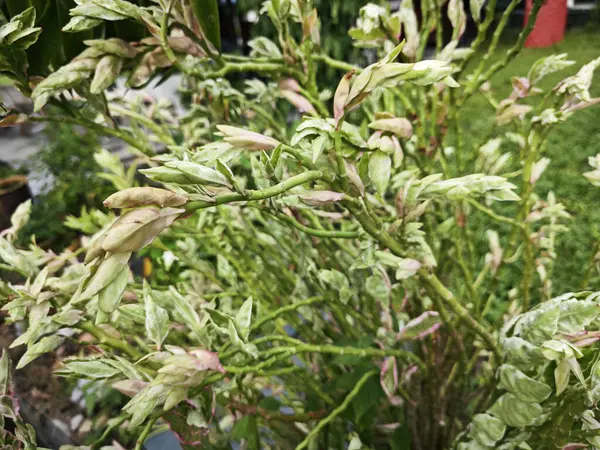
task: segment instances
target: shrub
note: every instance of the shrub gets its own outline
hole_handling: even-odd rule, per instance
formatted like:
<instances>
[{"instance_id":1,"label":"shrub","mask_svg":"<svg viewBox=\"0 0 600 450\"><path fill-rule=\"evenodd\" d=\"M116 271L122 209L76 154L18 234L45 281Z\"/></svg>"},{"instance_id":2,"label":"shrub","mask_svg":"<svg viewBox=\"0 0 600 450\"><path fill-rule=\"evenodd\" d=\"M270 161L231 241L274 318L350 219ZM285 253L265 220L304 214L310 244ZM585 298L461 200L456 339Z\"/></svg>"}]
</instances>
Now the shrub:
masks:
<instances>
[{"instance_id":1,"label":"shrub","mask_svg":"<svg viewBox=\"0 0 600 450\"><path fill-rule=\"evenodd\" d=\"M149 167L139 171L160 187L134 187L132 175L105 151L96 155L108 178L121 190L104 200L105 208L68 221L91 234L84 262L67 252L58 256L35 247L19 250L13 243L29 212L21 207L0 243L0 258L28 280L22 285L3 283L0 288L11 321L27 321L27 331L12 344L28 346L17 368L71 340L82 341L77 353L64 358L57 374L110 386L132 398L115 417L94 448L117 427L128 427L139 449L156 424L167 423L186 447L226 448L241 440L247 448L538 449L600 447L598 412L598 294L586 292L557 295L552 288L556 242L568 233L569 214L553 194L538 198L535 185L549 165L544 153L548 132L577 111L599 102L588 93L598 58L562 80L553 90L542 91L539 80L573 65L564 54L539 59L526 74L515 74L511 95L499 100L488 80L517 55L531 29L542 3L536 0L528 24L508 52L491 62L504 27L517 2L513 0L492 32L494 2L469 2L480 34L468 49L456 47L467 22L462 0L427 4L420 27L410 2L404 1L396 14L371 3L362 8L350 34L357 43L374 48L379 60L363 69L320 52L319 16L307 1L270 0L262 5L277 34L277 42L256 37L250 58L220 53L216 2L159 1L145 7L122 0L91 0L73 8L65 30L87 30L125 19L144 24L151 36L135 43L114 38L89 40L80 56L30 85L23 58L38 34L34 9L27 10L0 29L3 66L33 98L38 112L31 120L73 123L122 139ZM155 99L129 102L106 91L121 73L133 89L175 72L182 72L191 107L181 117ZM497 126L486 142L475 142L459 125L464 104L475 95L486 99ZM338 87L320 86L319 74L324 66L341 71ZM128 264L134 254L148 257L144 280L132 274ZM436 37L436 60L422 60L429 35ZM442 17L447 16L453 27L451 41L443 42ZM599 162L593 158L588 180L597 183ZM517 276L519 280L507 293L496 289ZM16 434L25 446L32 445L34 435ZM65 113L47 114L45 105L53 104ZM485 243L478 232L486 224Z\"/></svg>"}]
</instances>

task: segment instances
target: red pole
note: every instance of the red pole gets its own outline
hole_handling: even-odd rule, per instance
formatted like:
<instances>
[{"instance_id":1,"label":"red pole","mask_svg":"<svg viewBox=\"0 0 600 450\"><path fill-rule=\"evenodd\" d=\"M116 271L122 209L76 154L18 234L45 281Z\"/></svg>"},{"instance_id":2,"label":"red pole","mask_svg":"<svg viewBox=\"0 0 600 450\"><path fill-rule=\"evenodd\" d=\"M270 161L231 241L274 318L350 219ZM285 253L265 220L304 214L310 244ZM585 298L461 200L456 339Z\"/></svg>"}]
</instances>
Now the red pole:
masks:
<instances>
[{"instance_id":1,"label":"red pole","mask_svg":"<svg viewBox=\"0 0 600 450\"><path fill-rule=\"evenodd\" d=\"M525 46L530 48L541 47L548 47L562 40L564 35L567 17L567 0L546 0L539 12L535 26L525 42ZM525 24L527 23L532 6L534 0L526 0L525 17Z\"/></svg>"}]
</instances>

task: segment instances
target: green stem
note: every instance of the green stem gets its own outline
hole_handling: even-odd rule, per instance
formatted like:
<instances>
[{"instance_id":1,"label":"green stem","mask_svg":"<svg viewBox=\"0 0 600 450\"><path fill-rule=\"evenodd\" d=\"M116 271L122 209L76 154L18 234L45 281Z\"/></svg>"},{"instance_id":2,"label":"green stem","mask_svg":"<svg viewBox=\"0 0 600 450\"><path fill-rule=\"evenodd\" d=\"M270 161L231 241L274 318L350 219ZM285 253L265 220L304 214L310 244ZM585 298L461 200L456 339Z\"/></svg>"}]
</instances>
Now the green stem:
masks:
<instances>
[{"instance_id":1,"label":"green stem","mask_svg":"<svg viewBox=\"0 0 600 450\"><path fill-rule=\"evenodd\" d=\"M600 248L600 240L596 240L593 246L592 251L584 275L581 285L582 291L588 287L592 271L595 265L595 258Z\"/></svg>"},{"instance_id":2,"label":"green stem","mask_svg":"<svg viewBox=\"0 0 600 450\"><path fill-rule=\"evenodd\" d=\"M109 108L111 113L115 113L133 118L137 120L153 131L166 145L177 145L174 139L169 132L165 130L159 125L151 119L143 115L129 109L120 106L113 103L111 103Z\"/></svg>"},{"instance_id":3,"label":"green stem","mask_svg":"<svg viewBox=\"0 0 600 450\"><path fill-rule=\"evenodd\" d=\"M320 432L349 406L352 401L360 392L362 388L371 377L377 375L377 371L370 371L363 375L352 390L346 397L342 403L336 408L325 418L318 423L310 432L306 437L294 450L301 450L307 448L311 442Z\"/></svg>"},{"instance_id":4,"label":"green stem","mask_svg":"<svg viewBox=\"0 0 600 450\"><path fill-rule=\"evenodd\" d=\"M326 238L354 239L359 237L361 233L357 231L336 231L322 230L311 228L302 224L293 218L283 214L272 213L274 217L289 224L293 227L303 232L313 236ZM266 211L270 213L272 211Z\"/></svg>"},{"instance_id":5,"label":"green stem","mask_svg":"<svg viewBox=\"0 0 600 450\"><path fill-rule=\"evenodd\" d=\"M143 445L148 436L152 430L153 425L160 416L161 415L153 415L148 421L142 432L136 441L135 449L133 450L141 450L143 449Z\"/></svg>"},{"instance_id":6,"label":"green stem","mask_svg":"<svg viewBox=\"0 0 600 450\"><path fill-rule=\"evenodd\" d=\"M304 82L305 78L304 74L294 67L281 63L240 62L227 62L220 70L209 72L197 69L192 69L191 74L199 77L203 79L215 79L224 77L232 73L256 72L261 73L277 73L277 72L288 75L299 81Z\"/></svg>"},{"instance_id":7,"label":"green stem","mask_svg":"<svg viewBox=\"0 0 600 450\"><path fill-rule=\"evenodd\" d=\"M493 219L499 222L506 223L512 226L516 227L520 229L524 229L525 228L523 224L514 219L497 214L493 210L482 205L476 201L468 198L467 202L480 211L484 213Z\"/></svg>"},{"instance_id":8,"label":"green stem","mask_svg":"<svg viewBox=\"0 0 600 450\"><path fill-rule=\"evenodd\" d=\"M140 145L140 143L138 139L121 131L101 125L91 121L70 117L38 116L36 117L29 117L29 120L35 122L51 122L66 123L74 125L79 125L103 135L115 137L127 143L138 150L145 155L150 155L154 154L154 150Z\"/></svg>"},{"instance_id":9,"label":"green stem","mask_svg":"<svg viewBox=\"0 0 600 450\"><path fill-rule=\"evenodd\" d=\"M327 55L317 55L313 56L314 60L323 62L329 66L335 69L341 70L347 72L354 70L358 73L363 70L351 64L332 58Z\"/></svg>"},{"instance_id":10,"label":"green stem","mask_svg":"<svg viewBox=\"0 0 600 450\"><path fill-rule=\"evenodd\" d=\"M494 64L481 76L481 72L479 68L472 81L465 91L465 97L469 97L474 92L486 81L490 79L493 75L503 68L511 61L515 58L522 49L526 39L531 32L537 19L538 14L543 3L543 0L535 0L526 25L519 35L518 39L514 46L507 51L504 58ZM508 18L507 13L512 11L520 1L518 0L512 0L504 14L494 34L490 48L493 51ZM485 56L481 63L485 64Z\"/></svg>"},{"instance_id":11,"label":"green stem","mask_svg":"<svg viewBox=\"0 0 600 450\"><path fill-rule=\"evenodd\" d=\"M292 347L275 347L276 353L284 353L293 355L300 353L320 353L325 354L348 355L363 357L381 357L394 356L400 359L417 364L422 369L426 369L424 362L417 356L411 352L399 349L382 349L369 347L367 348L359 348L347 346L338 346L326 344L320 345L316 345L304 343L288 336L280 335L275 335L270 337L273 340L277 340L289 343L295 345Z\"/></svg>"},{"instance_id":12,"label":"green stem","mask_svg":"<svg viewBox=\"0 0 600 450\"><path fill-rule=\"evenodd\" d=\"M320 297L312 297L308 299L300 301L290 305L285 306L280 308L256 322L251 326L250 331L255 331L259 329L264 324L273 320L286 313L294 311L300 307L310 305L317 302L321 302L325 299L319 296Z\"/></svg>"},{"instance_id":13,"label":"green stem","mask_svg":"<svg viewBox=\"0 0 600 450\"><path fill-rule=\"evenodd\" d=\"M91 445L91 450L97 450L103 442L107 439L111 432L125 422L129 416L127 415L122 415L116 421L106 428L102 435Z\"/></svg>"},{"instance_id":14,"label":"green stem","mask_svg":"<svg viewBox=\"0 0 600 450\"><path fill-rule=\"evenodd\" d=\"M344 119L342 116L335 130L334 134L335 148L335 152L337 165L337 169L340 179L342 186L342 191L347 192L349 187L345 164L342 152L341 129Z\"/></svg>"},{"instance_id":15,"label":"green stem","mask_svg":"<svg viewBox=\"0 0 600 450\"><path fill-rule=\"evenodd\" d=\"M214 206L241 201L250 201L263 200L283 194L293 188L309 182L321 179L324 174L320 171L309 171L292 177L281 183L261 190L248 190L245 194L235 193L224 194L216 197L211 201L197 201L191 202L185 205L186 211L193 211Z\"/></svg>"},{"instance_id":16,"label":"green stem","mask_svg":"<svg viewBox=\"0 0 600 450\"><path fill-rule=\"evenodd\" d=\"M462 322L480 336L485 343L490 347L500 360L501 354L499 346L494 338L480 323L471 316L466 308L459 303L452 292L448 290L434 274L430 273L426 270L422 269L420 272L421 278L436 294L440 296L448 308L453 311Z\"/></svg>"},{"instance_id":17,"label":"green stem","mask_svg":"<svg viewBox=\"0 0 600 450\"><path fill-rule=\"evenodd\" d=\"M113 337L106 333L105 331L89 322L81 322L76 326L81 330L89 333L96 338L99 342L117 350L121 351L136 360L141 358L143 355L137 350L124 341Z\"/></svg>"}]
</instances>

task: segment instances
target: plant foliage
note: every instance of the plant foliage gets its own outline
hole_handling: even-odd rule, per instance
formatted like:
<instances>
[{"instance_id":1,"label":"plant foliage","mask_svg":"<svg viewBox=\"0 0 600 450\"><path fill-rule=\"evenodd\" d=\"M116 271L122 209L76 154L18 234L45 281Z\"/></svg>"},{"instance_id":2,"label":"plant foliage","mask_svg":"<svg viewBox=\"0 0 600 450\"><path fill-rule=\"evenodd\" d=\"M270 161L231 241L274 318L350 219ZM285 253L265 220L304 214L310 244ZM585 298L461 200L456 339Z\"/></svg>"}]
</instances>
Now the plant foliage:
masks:
<instances>
[{"instance_id":1,"label":"plant foliage","mask_svg":"<svg viewBox=\"0 0 600 450\"><path fill-rule=\"evenodd\" d=\"M28 327L12 346L27 345L17 369L73 340L89 343L63 359L56 374L109 386L131 398L92 448L98 448L115 427L126 427L135 437L137 450L158 424L168 424L186 448L226 448L241 440L247 448L539 449L600 447L600 423L596 417L600 386L598 294L589 292L556 295L552 288L556 243L567 232L570 215L552 192L543 199L536 194L536 183L552 165L544 153L548 133L573 114L598 102L588 93L599 58L574 71L566 54L539 59L527 73L515 74L511 95L498 100L488 80L519 53L543 2L535 0L529 23L505 55L490 62L515 0L492 31L495 2L470 1L426 2L419 21L411 1L403 1L398 12L371 3L362 8L350 35L358 46L372 48L378 58L362 68L323 53L319 13L308 0L264 1L261 12L275 30L276 39L254 38L250 57L226 54L220 49L214 2L158 0L145 5L119 0L78 0L63 31L87 31L125 20L144 25L148 35L138 40L96 36L76 58L50 67L44 79L29 77L25 49L46 32L36 26L35 9L29 8L0 28L3 70L18 80L36 103L31 120L71 122L122 140L147 166L139 171L153 186L135 186L135 165L126 170L107 150L94 155L104 171L99 175L119 190L104 201L105 208L69 218L68 225L86 232L83 262L70 251L57 255L33 245L20 249L14 241L29 216L27 204L18 209L0 241L0 260L23 278L23 283L0 283L0 295L11 321L24 321ZM158 100L128 101L106 90L122 75L133 89L176 72L182 73L190 107L181 115ZM486 98L498 127L482 146L459 127L463 105L474 96ZM467 9L477 24L478 36L469 48L457 47L466 26ZM338 86L321 86L318 73L324 66L340 72ZM554 89L544 91L539 84L549 73L571 71ZM487 220L487 249L474 245L473 226ZM499 296L495 288L507 272L520 280L508 294ZM129 269L134 255L144 255L151 264L141 277ZM435 59L422 59L430 34L436 42ZM598 185L598 157L585 177ZM450 42L443 41L444 17L452 26Z\"/></svg>"}]
</instances>

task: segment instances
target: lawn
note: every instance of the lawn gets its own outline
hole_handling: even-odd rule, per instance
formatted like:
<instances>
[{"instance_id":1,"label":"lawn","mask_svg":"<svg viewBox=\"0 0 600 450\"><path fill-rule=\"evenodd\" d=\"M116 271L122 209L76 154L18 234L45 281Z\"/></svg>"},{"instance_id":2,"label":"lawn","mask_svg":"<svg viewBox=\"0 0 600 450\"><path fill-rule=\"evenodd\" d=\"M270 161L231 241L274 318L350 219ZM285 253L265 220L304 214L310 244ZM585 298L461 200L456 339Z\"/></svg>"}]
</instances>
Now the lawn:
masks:
<instances>
[{"instance_id":1,"label":"lawn","mask_svg":"<svg viewBox=\"0 0 600 450\"><path fill-rule=\"evenodd\" d=\"M544 155L552 161L536 187L536 193L544 197L551 189L574 217L569 225L571 231L560 238L554 276L554 294L580 289L584 271L591 255L593 244L600 236L600 188L594 187L581 174L590 169L587 161L588 157L600 153L600 105L576 113L568 122L559 125L550 135ZM574 30L568 32L564 40L556 46L543 49L526 49L503 70L496 74L491 82L498 100L506 97L511 91L511 77L526 75L532 63L542 57L555 53L565 53L577 63L570 68L547 77L542 84L544 88L550 89L563 78L577 71L579 67L600 55L600 32L585 30ZM496 132L493 114L481 114L482 108L491 108L481 96L475 96L465 106L462 125L464 136L482 143ZM593 96L600 96L600 71L597 71L591 92ZM495 57L500 58L514 40L506 38L507 44L497 50ZM600 291L600 277L594 277L589 287Z\"/></svg>"}]
</instances>

